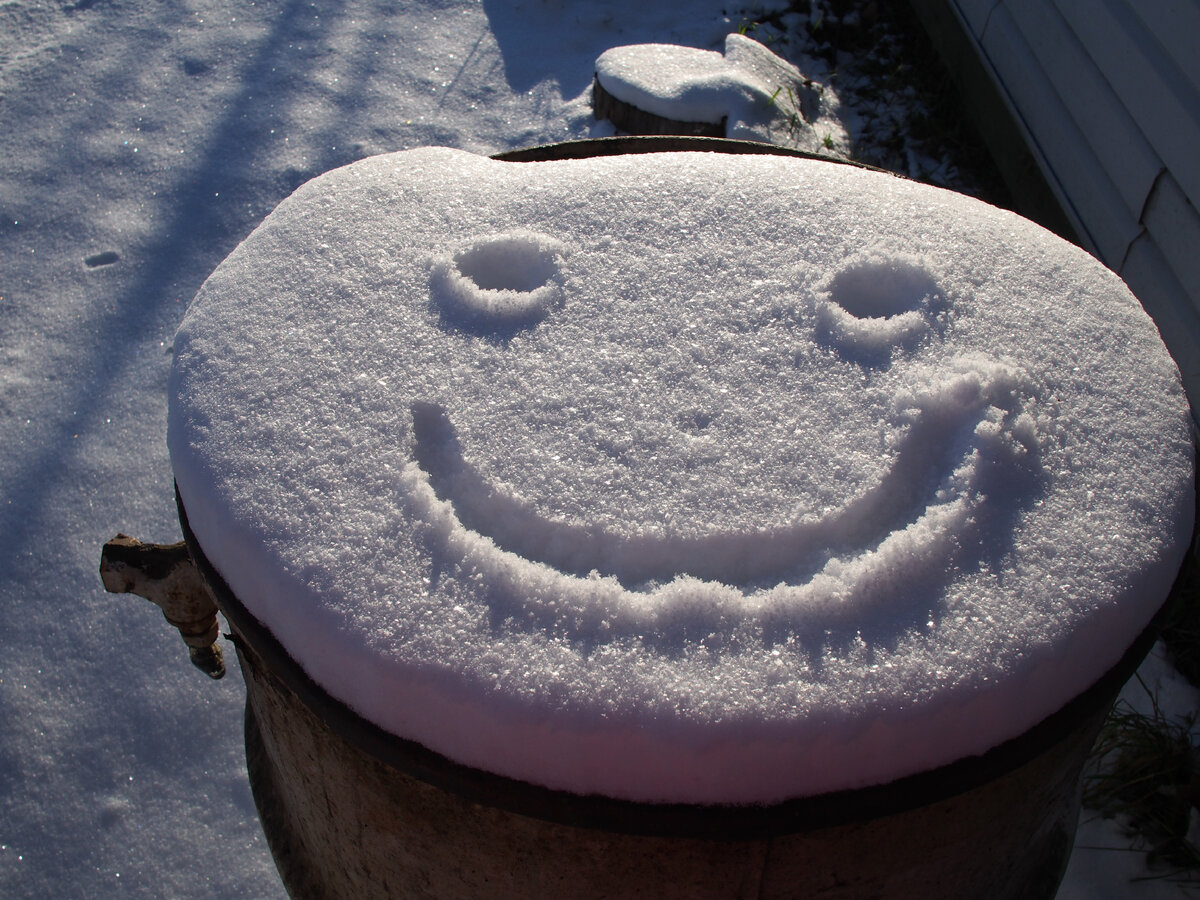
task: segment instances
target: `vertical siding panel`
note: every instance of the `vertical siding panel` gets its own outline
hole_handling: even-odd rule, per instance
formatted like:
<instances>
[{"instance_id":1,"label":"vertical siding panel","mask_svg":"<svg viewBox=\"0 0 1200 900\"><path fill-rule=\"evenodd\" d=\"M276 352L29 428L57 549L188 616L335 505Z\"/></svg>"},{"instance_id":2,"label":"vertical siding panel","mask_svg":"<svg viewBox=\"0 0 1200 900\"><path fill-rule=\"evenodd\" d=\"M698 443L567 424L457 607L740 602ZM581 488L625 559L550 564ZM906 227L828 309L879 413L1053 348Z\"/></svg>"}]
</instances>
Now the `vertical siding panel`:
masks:
<instances>
[{"instance_id":1,"label":"vertical siding panel","mask_svg":"<svg viewBox=\"0 0 1200 900\"><path fill-rule=\"evenodd\" d=\"M1200 1L1186 0L944 0L957 16L967 44L977 51L1002 103L1012 109L1036 159L1064 210L1106 263L1117 269L1154 318L1183 375L1185 385L1200 421Z\"/></svg>"},{"instance_id":2,"label":"vertical siding panel","mask_svg":"<svg viewBox=\"0 0 1200 900\"><path fill-rule=\"evenodd\" d=\"M1140 227L1121 201L1119 193L1046 75L1007 8L1001 5L993 12L983 40L983 48L1051 169L1048 176L1057 181L1086 229L1100 256L1111 267L1119 266Z\"/></svg>"},{"instance_id":3,"label":"vertical siding panel","mask_svg":"<svg viewBox=\"0 0 1200 900\"><path fill-rule=\"evenodd\" d=\"M1104 77L1057 9L1043 0L1008 0L1006 6L1060 99L1088 145L1120 194L1132 222L1137 221L1162 165L1136 123L1112 91Z\"/></svg>"},{"instance_id":4,"label":"vertical siding panel","mask_svg":"<svg viewBox=\"0 0 1200 900\"><path fill-rule=\"evenodd\" d=\"M1163 46L1131 11L1125 0L1054 0L1120 99L1188 196L1196 203L1200 198L1200 89L1195 83L1190 84Z\"/></svg>"},{"instance_id":5,"label":"vertical siding panel","mask_svg":"<svg viewBox=\"0 0 1200 900\"><path fill-rule=\"evenodd\" d=\"M1200 315L1200 215L1184 194L1177 182L1169 173L1163 173L1147 205L1143 221L1147 231L1161 251L1163 256L1180 281L1198 315Z\"/></svg>"},{"instance_id":6,"label":"vertical siding panel","mask_svg":"<svg viewBox=\"0 0 1200 900\"><path fill-rule=\"evenodd\" d=\"M959 12L976 39L980 38L986 26L988 18L993 10L1002 0L996 0L951 0L952 4L957 6Z\"/></svg>"},{"instance_id":7,"label":"vertical siding panel","mask_svg":"<svg viewBox=\"0 0 1200 900\"><path fill-rule=\"evenodd\" d=\"M1125 265L1119 273L1142 303L1155 322L1164 341L1180 369L1184 384L1192 404L1194 418L1200 410L1200 319L1186 291L1172 272L1169 264L1150 234L1146 233L1132 245Z\"/></svg>"},{"instance_id":8,"label":"vertical siding panel","mask_svg":"<svg viewBox=\"0 0 1200 900\"><path fill-rule=\"evenodd\" d=\"M1200 5L1193 0L1138 0L1129 4L1134 13L1162 45L1173 64L1178 67L1185 81L1194 87L1200 86Z\"/></svg>"},{"instance_id":9,"label":"vertical siding panel","mask_svg":"<svg viewBox=\"0 0 1200 900\"><path fill-rule=\"evenodd\" d=\"M964 104L964 112L972 121L989 150L1017 206L1024 214L1067 239L1094 251L1094 246L1057 183L1047 179L1048 167L980 44L981 33L975 33L965 18L962 6L954 0L908 0L936 47L939 55ZM995 4L988 2L989 13Z\"/></svg>"}]
</instances>

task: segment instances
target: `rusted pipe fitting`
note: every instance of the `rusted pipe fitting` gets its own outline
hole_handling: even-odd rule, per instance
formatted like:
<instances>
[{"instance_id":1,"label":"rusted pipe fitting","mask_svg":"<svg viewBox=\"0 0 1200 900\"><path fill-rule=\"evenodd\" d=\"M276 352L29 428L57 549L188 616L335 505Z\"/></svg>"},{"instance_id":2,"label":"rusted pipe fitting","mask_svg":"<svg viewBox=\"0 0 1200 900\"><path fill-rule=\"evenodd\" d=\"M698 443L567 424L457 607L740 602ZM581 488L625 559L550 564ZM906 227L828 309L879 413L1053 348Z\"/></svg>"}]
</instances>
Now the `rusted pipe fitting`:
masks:
<instances>
[{"instance_id":1,"label":"rusted pipe fitting","mask_svg":"<svg viewBox=\"0 0 1200 900\"><path fill-rule=\"evenodd\" d=\"M183 541L172 544L150 544L120 533L103 546L100 573L106 591L114 593L134 593L151 601L161 608L167 621L176 628L187 645L192 663L215 680L226 674L223 656L217 642L219 631L216 606Z\"/></svg>"}]
</instances>

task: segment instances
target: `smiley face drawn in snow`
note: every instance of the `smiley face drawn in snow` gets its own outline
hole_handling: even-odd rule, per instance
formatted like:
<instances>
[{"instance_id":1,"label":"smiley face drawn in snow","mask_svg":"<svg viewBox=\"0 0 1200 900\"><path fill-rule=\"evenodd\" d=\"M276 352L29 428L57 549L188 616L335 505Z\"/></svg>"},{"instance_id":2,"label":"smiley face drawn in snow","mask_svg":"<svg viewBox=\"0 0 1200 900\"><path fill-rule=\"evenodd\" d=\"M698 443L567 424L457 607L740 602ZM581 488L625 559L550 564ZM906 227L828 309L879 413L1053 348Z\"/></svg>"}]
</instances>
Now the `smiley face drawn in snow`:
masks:
<instances>
[{"instance_id":1,"label":"smiley face drawn in snow","mask_svg":"<svg viewBox=\"0 0 1200 900\"><path fill-rule=\"evenodd\" d=\"M573 253L588 250L527 229L469 238L433 262L429 290L447 338L487 356L489 365L463 376L458 391L485 393L497 367L520 366L521 375L505 385L485 423L465 430L455 420L455 397L412 399L413 462L404 476L417 516L434 526L450 555L506 596L522 596L521 616L571 634L570 623L604 621L606 633L645 636L695 619L698 596L709 607L703 619L735 627L750 618L825 627L874 613L863 606L904 602L881 595L880 585L899 573L933 587L978 533L978 519L987 517L988 484L1021 482L1032 499L1040 474L1036 388L1021 370L982 356L951 358L938 371L920 367L921 347L945 341L954 305L921 258L905 254L858 253L802 294L803 277L770 283L735 307L718 292L696 291L685 304L637 297L612 298L611 304L642 304L638 313L608 324L601 304L586 340L559 326L584 312L569 287ZM860 450L887 461L841 479L843 457L822 447L820 439L830 428L852 439L862 433L863 404L878 430ZM874 389L871 381L894 366L914 373L900 383ZM823 408L826 420L814 430L806 421L806 404ZM843 407L819 396L839 389L849 402Z\"/></svg>"},{"instance_id":2,"label":"smiley face drawn in snow","mask_svg":"<svg viewBox=\"0 0 1200 900\"><path fill-rule=\"evenodd\" d=\"M1018 218L966 198L850 167L779 158L684 153L518 165L432 148L370 159L320 177L286 200L207 280L176 336L168 440L179 492L200 545L240 599L323 688L384 728L468 765L553 787L655 801L758 803L879 781L982 751L1038 722L1081 690L1118 657L1159 605L1186 544L1192 478L1188 418L1175 369L1136 299L1094 260Z\"/></svg>"}]
</instances>

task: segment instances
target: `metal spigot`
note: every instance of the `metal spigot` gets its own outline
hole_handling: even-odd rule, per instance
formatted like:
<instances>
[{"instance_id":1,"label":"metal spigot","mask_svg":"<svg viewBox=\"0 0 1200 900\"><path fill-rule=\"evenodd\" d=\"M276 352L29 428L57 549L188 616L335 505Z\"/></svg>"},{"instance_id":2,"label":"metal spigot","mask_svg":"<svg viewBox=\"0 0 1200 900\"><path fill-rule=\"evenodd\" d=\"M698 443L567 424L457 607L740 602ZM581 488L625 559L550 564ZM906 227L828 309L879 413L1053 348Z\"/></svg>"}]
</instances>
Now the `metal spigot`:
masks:
<instances>
[{"instance_id":1,"label":"metal spigot","mask_svg":"<svg viewBox=\"0 0 1200 900\"><path fill-rule=\"evenodd\" d=\"M212 678L219 679L226 673L221 649L217 644L219 626L216 615L218 610L183 541L173 544L144 543L123 534L119 534L103 546L100 573L106 591L114 593L134 593L151 601L161 608L167 621L179 631L188 648L192 663Z\"/></svg>"}]
</instances>

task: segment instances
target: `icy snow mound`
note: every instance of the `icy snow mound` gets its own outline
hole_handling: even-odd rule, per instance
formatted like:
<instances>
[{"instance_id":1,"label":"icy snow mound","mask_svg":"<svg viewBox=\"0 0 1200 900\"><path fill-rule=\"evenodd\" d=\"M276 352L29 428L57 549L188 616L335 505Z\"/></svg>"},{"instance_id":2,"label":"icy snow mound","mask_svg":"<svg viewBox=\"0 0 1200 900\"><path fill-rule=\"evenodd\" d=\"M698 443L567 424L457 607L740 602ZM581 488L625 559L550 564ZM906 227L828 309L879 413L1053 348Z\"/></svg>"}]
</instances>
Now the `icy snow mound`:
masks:
<instances>
[{"instance_id":1,"label":"icy snow mound","mask_svg":"<svg viewBox=\"0 0 1200 900\"><path fill-rule=\"evenodd\" d=\"M643 44L615 47L603 53L595 63L596 80L613 98L648 113L677 122L717 124L724 122L726 138L762 141L817 152L848 152L849 140L838 117L836 95L828 88L815 84L791 64L757 41L735 32L725 38L724 53L668 44Z\"/></svg>"},{"instance_id":2,"label":"icy snow mound","mask_svg":"<svg viewBox=\"0 0 1200 900\"><path fill-rule=\"evenodd\" d=\"M1043 720L1111 667L1165 599L1191 530L1192 462L1188 412L1175 366L1134 296L1097 261L1027 221L962 196L853 167L790 158L689 153L514 164L437 148L367 159L309 182L281 205L207 280L176 335L168 439L178 486L199 544L239 598L320 685L369 720L464 764L550 787L649 801L760 803L877 783L980 753Z\"/></svg>"}]
</instances>

